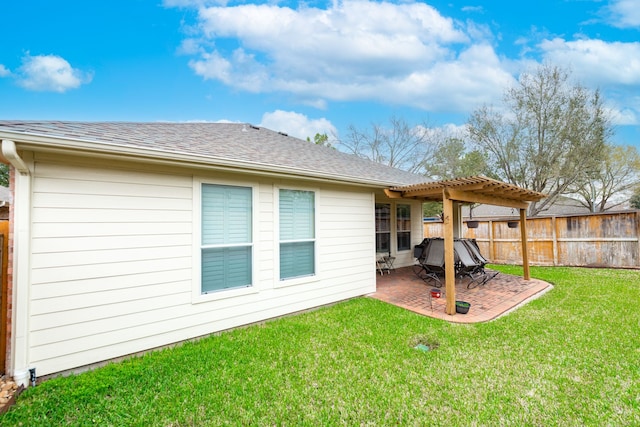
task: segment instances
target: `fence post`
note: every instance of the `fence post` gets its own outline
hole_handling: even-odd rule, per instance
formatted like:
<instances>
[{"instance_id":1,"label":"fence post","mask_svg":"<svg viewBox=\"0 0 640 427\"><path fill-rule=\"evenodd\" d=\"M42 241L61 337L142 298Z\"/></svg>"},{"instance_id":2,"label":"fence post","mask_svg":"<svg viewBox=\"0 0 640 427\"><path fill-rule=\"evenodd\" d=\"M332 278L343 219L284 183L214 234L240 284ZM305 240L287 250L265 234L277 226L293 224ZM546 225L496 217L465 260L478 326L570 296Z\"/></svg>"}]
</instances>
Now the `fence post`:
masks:
<instances>
[{"instance_id":1,"label":"fence post","mask_svg":"<svg viewBox=\"0 0 640 427\"><path fill-rule=\"evenodd\" d=\"M557 218L554 214L554 216L552 216L552 246L553 266L557 266L558 264L558 252L557 229Z\"/></svg>"},{"instance_id":2,"label":"fence post","mask_svg":"<svg viewBox=\"0 0 640 427\"><path fill-rule=\"evenodd\" d=\"M519 213L521 233L521 240L523 272L523 276L525 280L530 280L530 274L528 252L528 243L527 222L526 209L520 209Z\"/></svg>"},{"instance_id":3,"label":"fence post","mask_svg":"<svg viewBox=\"0 0 640 427\"><path fill-rule=\"evenodd\" d=\"M494 241L493 224L493 220L489 220L488 223L488 229L489 251L489 258L493 261L491 262L496 262L495 258Z\"/></svg>"}]
</instances>

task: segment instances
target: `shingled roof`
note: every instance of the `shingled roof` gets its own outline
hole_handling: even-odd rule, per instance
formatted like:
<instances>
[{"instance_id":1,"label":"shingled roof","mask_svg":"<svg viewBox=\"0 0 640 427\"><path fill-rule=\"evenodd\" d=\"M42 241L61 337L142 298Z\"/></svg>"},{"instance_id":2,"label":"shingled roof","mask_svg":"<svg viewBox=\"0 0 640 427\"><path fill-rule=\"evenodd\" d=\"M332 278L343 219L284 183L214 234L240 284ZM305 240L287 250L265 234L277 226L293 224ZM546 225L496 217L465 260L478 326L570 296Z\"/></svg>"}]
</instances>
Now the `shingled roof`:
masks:
<instances>
[{"instance_id":1,"label":"shingled roof","mask_svg":"<svg viewBox=\"0 0 640 427\"><path fill-rule=\"evenodd\" d=\"M290 175L314 177L381 187L413 184L429 181L425 177L390 167L330 148L321 146L278 132L248 124L234 123L178 123L156 122L149 123L121 122L22 121L0 121L0 138L13 140L20 149L38 148L84 150L160 158L164 157L211 166L234 165L241 169L284 173Z\"/></svg>"}]
</instances>

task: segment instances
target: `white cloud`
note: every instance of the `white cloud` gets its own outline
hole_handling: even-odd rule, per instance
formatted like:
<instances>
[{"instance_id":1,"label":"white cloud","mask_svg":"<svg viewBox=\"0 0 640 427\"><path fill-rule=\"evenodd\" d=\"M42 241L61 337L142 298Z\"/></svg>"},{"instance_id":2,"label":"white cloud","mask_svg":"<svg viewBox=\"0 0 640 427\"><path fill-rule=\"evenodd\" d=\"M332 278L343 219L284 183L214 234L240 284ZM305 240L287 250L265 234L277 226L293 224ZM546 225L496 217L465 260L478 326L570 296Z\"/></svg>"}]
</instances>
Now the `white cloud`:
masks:
<instances>
[{"instance_id":1,"label":"white cloud","mask_svg":"<svg viewBox=\"0 0 640 427\"><path fill-rule=\"evenodd\" d=\"M199 41L195 39L184 39L181 43L178 49L177 48L177 53L183 55L194 55L202 52L202 49L199 44Z\"/></svg>"},{"instance_id":2,"label":"white cloud","mask_svg":"<svg viewBox=\"0 0 640 427\"><path fill-rule=\"evenodd\" d=\"M490 102L501 90L501 86L511 78L502 68L501 62L490 45L481 41L493 38L486 28L470 23L466 31L451 19L443 16L435 8L423 3L403 3L397 4L359 0L346 0L326 9L301 6L297 9L271 4L247 4L230 7L212 7L199 9L201 36L198 44L192 36L182 48L196 56L189 63L196 74L206 79L216 80L232 87L252 92L285 92L293 94L304 104L326 107L326 101L374 100L387 103L411 105L434 110L467 111L471 103ZM471 38L481 40L477 45L471 44ZM445 88L454 89L458 95L452 95Z\"/></svg>"},{"instance_id":3,"label":"white cloud","mask_svg":"<svg viewBox=\"0 0 640 427\"><path fill-rule=\"evenodd\" d=\"M199 75L200 75L206 79L214 79L222 81L224 83L229 84L232 80L231 76L232 64L227 60L216 52L211 53L203 53L200 60L192 60L189 64L192 69Z\"/></svg>"},{"instance_id":4,"label":"white cloud","mask_svg":"<svg viewBox=\"0 0 640 427\"><path fill-rule=\"evenodd\" d=\"M628 108L622 109L610 109L610 116L614 125L622 126L629 125L636 125L640 124L639 116L640 114L640 107L636 112Z\"/></svg>"},{"instance_id":5,"label":"white cloud","mask_svg":"<svg viewBox=\"0 0 640 427\"><path fill-rule=\"evenodd\" d=\"M481 6L464 6L460 9L464 12L469 12L484 13L484 8Z\"/></svg>"},{"instance_id":6,"label":"white cloud","mask_svg":"<svg viewBox=\"0 0 640 427\"><path fill-rule=\"evenodd\" d=\"M23 58L23 63L19 70L18 83L26 89L37 91L47 91L62 92L79 87L81 84L88 83L92 80L92 75L73 68L65 59L55 55L44 55L32 56L28 55Z\"/></svg>"},{"instance_id":7,"label":"white cloud","mask_svg":"<svg viewBox=\"0 0 640 427\"><path fill-rule=\"evenodd\" d=\"M319 98L317 99L303 99L301 102L302 104L307 105L320 110L326 110L328 107L327 101L324 99Z\"/></svg>"},{"instance_id":8,"label":"white cloud","mask_svg":"<svg viewBox=\"0 0 640 427\"><path fill-rule=\"evenodd\" d=\"M613 0L610 5L606 7L605 12L608 16L609 22L614 26L622 28L640 28L640 5L638 0Z\"/></svg>"},{"instance_id":9,"label":"white cloud","mask_svg":"<svg viewBox=\"0 0 640 427\"><path fill-rule=\"evenodd\" d=\"M6 68L3 64L0 64L0 78L10 76L11 74L10 70Z\"/></svg>"},{"instance_id":10,"label":"white cloud","mask_svg":"<svg viewBox=\"0 0 640 427\"><path fill-rule=\"evenodd\" d=\"M640 86L640 42L627 43L619 42L607 42L600 40L588 39L572 41L566 41L560 38L546 40L539 45L543 52L545 59L552 63L564 66L571 69L573 74L578 80L594 86L607 85L621 85Z\"/></svg>"},{"instance_id":11,"label":"white cloud","mask_svg":"<svg viewBox=\"0 0 640 427\"><path fill-rule=\"evenodd\" d=\"M505 87L513 83L514 79L510 74L503 70L499 59L491 47L487 45L474 45L460 54L457 60L439 63L427 70L413 73L410 77L398 84L399 90L403 95L405 103L421 107L428 110L442 109L452 111L460 110L466 111L483 103L487 103L500 98Z\"/></svg>"},{"instance_id":12,"label":"white cloud","mask_svg":"<svg viewBox=\"0 0 640 427\"><path fill-rule=\"evenodd\" d=\"M163 0L163 6L168 7L193 7L197 8L206 6L207 5L223 5L227 3L227 0Z\"/></svg>"},{"instance_id":13,"label":"white cloud","mask_svg":"<svg viewBox=\"0 0 640 427\"><path fill-rule=\"evenodd\" d=\"M291 111L276 110L272 112L264 114L261 121L260 126L273 130L283 132L287 134L304 140L308 137L312 140L316 133L331 135L337 134L336 128L332 125L330 121L324 118L316 119L310 119L305 115Z\"/></svg>"},{"instance_id":14,"label":"white cloud","mask_svg":"<svg viewBox=\"0 0 640 427\"><path fill-rule=\"evenodd\" d=\"M242 49L235 49L228 60L217 52L209 53L203 53L200 60L192 60L189 64L194 71L206 79L213 79L218 80L228 85L237 87L250 92L261 92L268 80L268 73L265 66L256 61L253 54L248 54Z\"/></svg>"}]
</instances>

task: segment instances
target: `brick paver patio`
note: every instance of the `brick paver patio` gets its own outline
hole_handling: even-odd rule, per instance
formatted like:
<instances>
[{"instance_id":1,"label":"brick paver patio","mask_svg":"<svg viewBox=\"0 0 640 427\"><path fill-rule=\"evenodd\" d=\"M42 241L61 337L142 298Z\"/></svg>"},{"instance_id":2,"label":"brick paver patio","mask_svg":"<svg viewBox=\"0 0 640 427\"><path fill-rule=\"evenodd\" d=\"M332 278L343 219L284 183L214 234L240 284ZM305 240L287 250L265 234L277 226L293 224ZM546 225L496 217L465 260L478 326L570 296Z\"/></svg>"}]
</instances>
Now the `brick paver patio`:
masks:
<instances>
[{"instance_id":1,"label":"brick paver patio","mask_svg":"<svg viewBox=\"0 0 640 427\"><path fill-rule=\"evenodd\" d=\"M377 275L377 291L369 296L404 308L423 315L460 323L470 323L488 321L503 315L552 289L552 284L536 279L525 280L521 277L501 273L485 284L472 289L468 289L466 280L456 279L456 300L468 301L472 306L467 314L448 315L445 313L446 297L445 287L438 288L443 292L440 298L430 298L430 290L435 287L432 282L427 283L413 273L412 267L405 267L392 270L389 274Z\"/></svg>"}]
</instances>

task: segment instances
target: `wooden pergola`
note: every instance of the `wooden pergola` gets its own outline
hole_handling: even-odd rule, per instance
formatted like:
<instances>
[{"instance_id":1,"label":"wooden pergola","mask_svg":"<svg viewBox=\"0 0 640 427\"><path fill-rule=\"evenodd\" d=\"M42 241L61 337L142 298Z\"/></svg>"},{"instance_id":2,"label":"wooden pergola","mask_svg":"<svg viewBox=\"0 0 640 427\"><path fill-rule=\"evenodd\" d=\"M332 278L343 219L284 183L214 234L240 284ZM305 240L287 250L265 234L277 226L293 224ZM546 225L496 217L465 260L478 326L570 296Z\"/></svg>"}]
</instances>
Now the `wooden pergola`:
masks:
<instances>
[{"instance_id":1,"label":"wooden pergola","mask_svg":"<svg viewBox=\"0 0 640 427\"><path fill-rule=\"evenodd\" d=\"M386 195L393 199L414 199L426 201L443 201L443 221L445 252L445 278L446 300L446 314L455 315L455 299L454 238L454 225L458 227L459 222L454 222L454 205L478 203L509 207L519 210L519 218L521 235L523 275L525 280L530 279L527 243L526 212L530 202L540 200L547 197L543 194L482 176L471 177L425 183L392 188L385 190Z\"/></svg>"}]
</instances>

